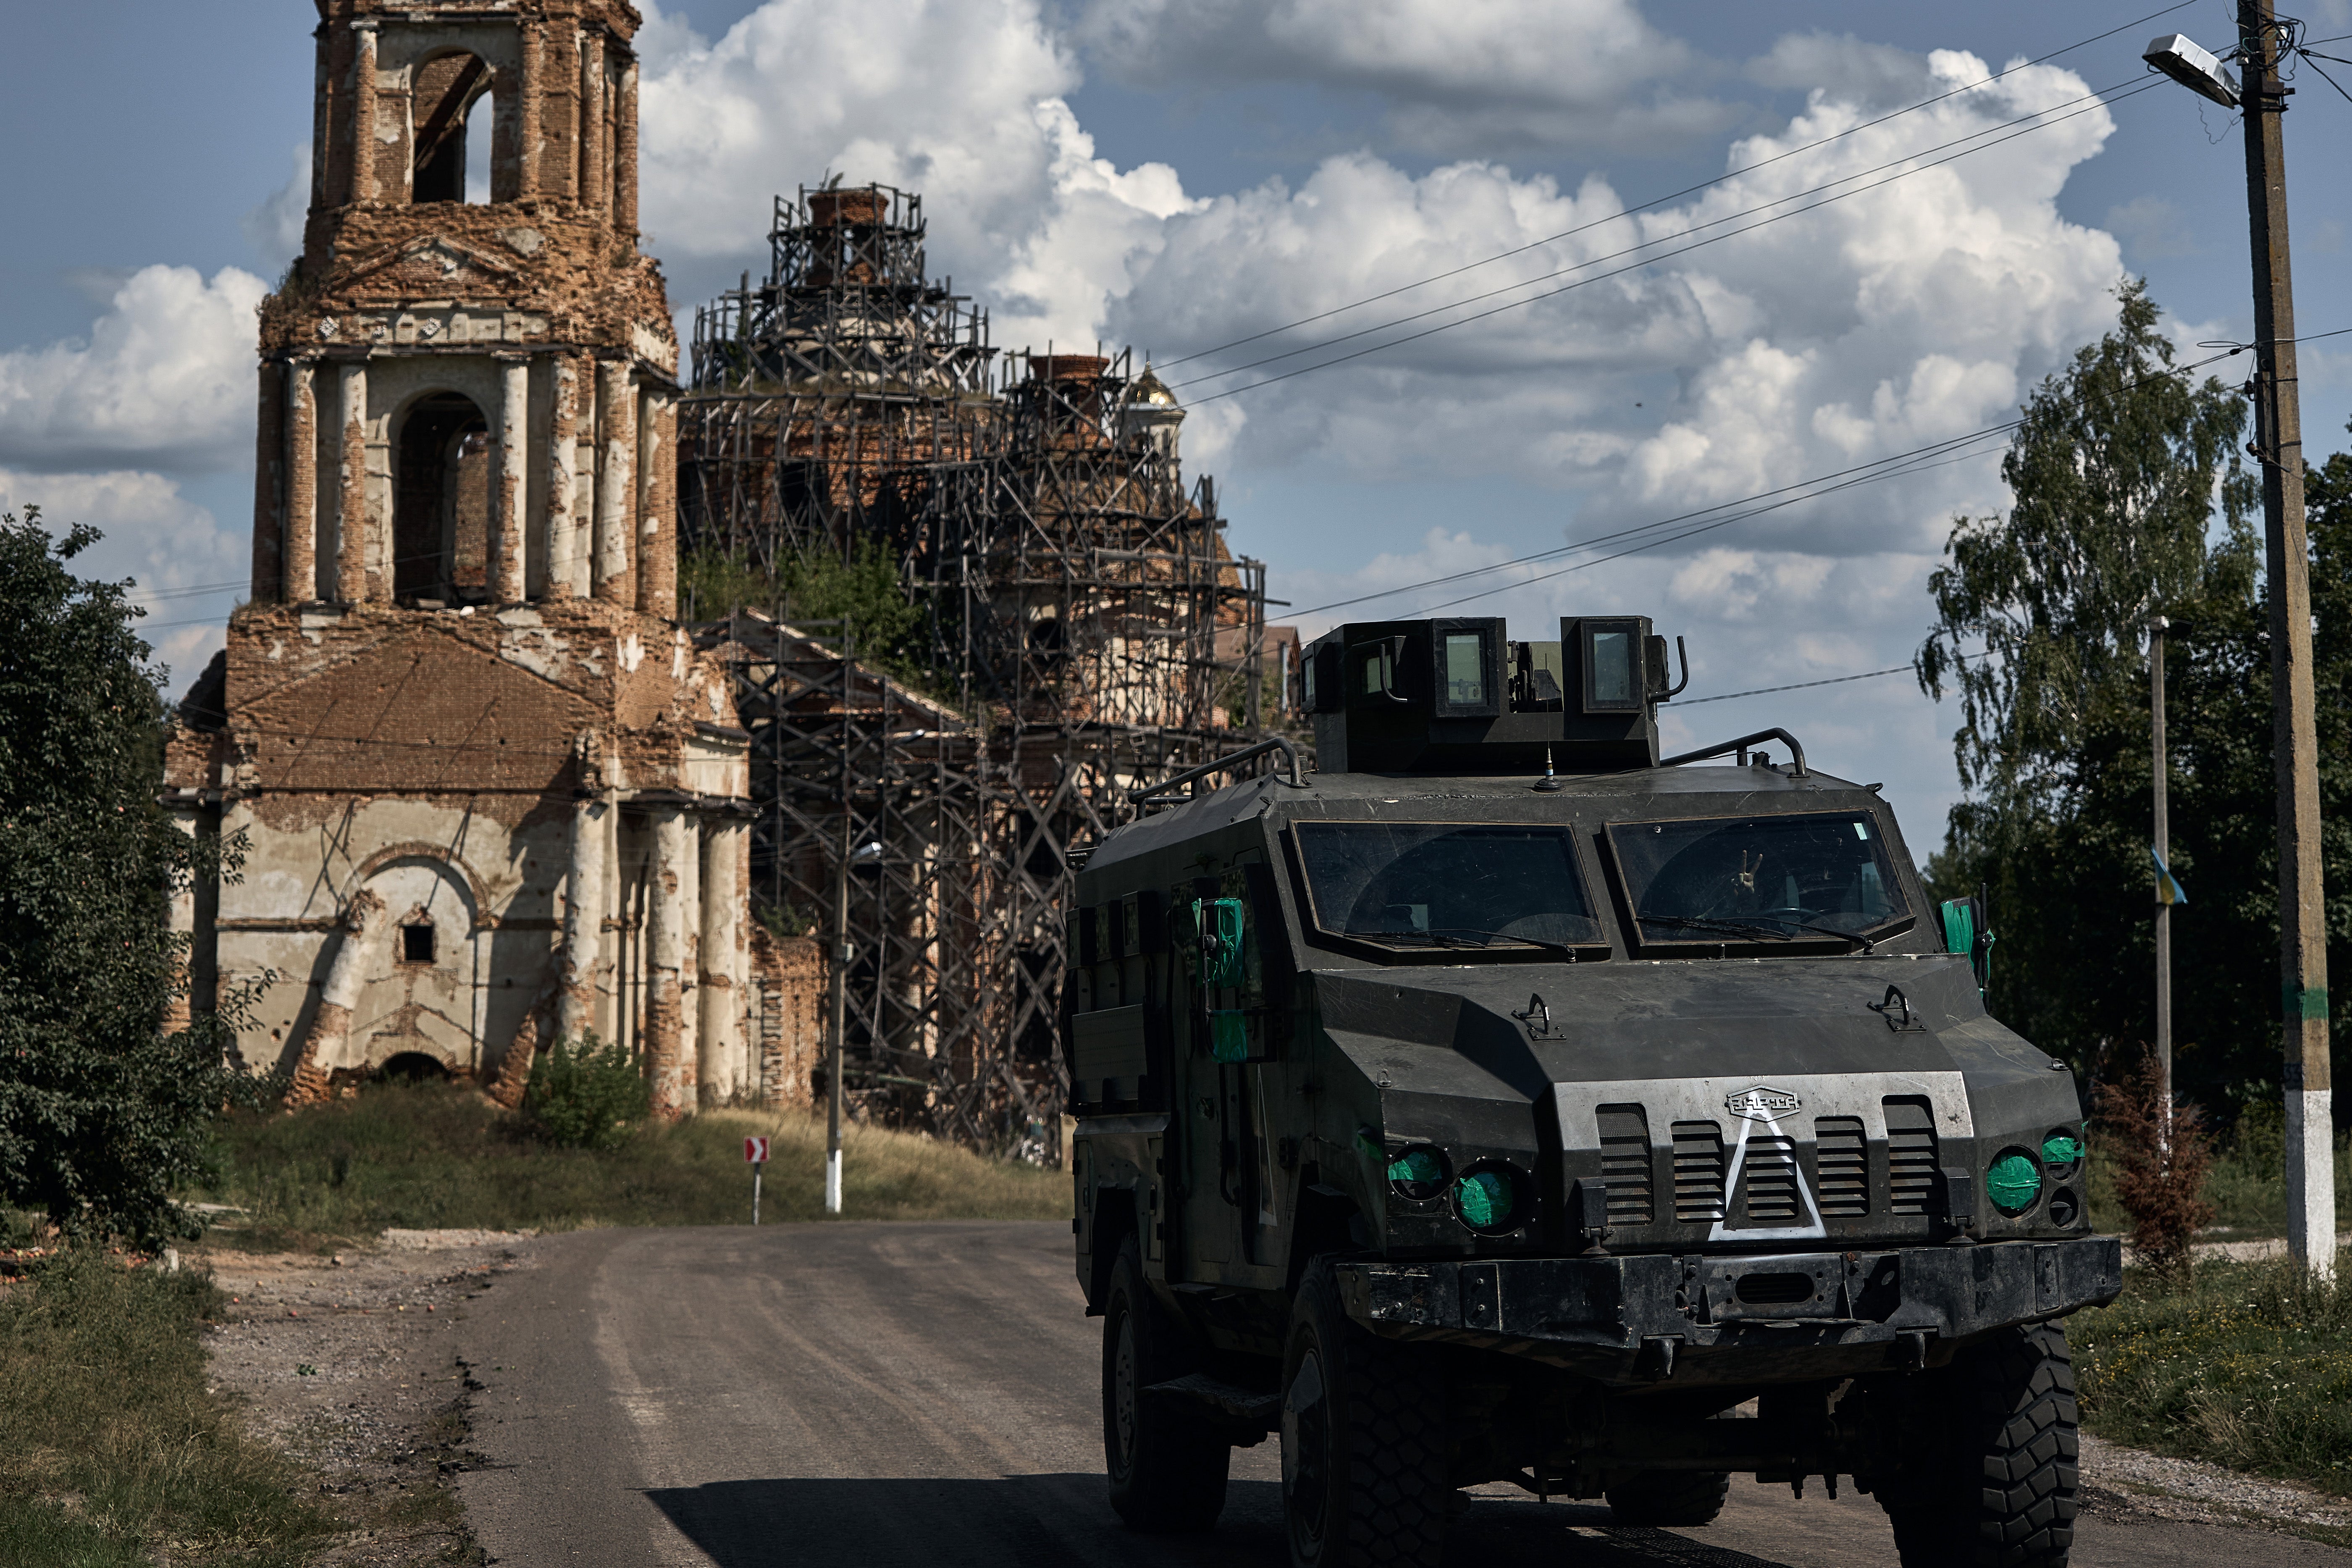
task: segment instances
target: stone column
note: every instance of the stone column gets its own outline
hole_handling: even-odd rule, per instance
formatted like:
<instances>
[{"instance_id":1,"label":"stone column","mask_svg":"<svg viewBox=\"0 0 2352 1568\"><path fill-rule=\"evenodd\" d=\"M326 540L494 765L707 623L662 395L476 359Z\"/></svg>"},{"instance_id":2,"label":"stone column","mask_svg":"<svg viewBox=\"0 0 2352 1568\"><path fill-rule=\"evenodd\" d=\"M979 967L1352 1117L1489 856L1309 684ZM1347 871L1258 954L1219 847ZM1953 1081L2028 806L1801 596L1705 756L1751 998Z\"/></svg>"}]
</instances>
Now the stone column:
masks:
<instances>
[{"instance_id":1,"label":"stone column","mask_svg":"<svg viewBox=\"0 0 2352 1568\"><path fill-rule=\"evenodd\" d=\"M339 363L340 398L339 485L338 493L336 572L337 598L348 605L369 599L369 536L367 467L367 367L363 358Z\"/></svg>"},{"instance_id":2,"label":"stone column","mask_svg":"<svg viewBox=\"0 0 2352 1568\"><path fill-rule=\"evenodd\" d=\"M695 874L696 828L682 805L658 805L649 811L655 843L655 858L647 901L648 924L646 1033L655 1113L667 1118L681 1115L694 1110L694 1063L688 1053L683 1023L683 978L688 959L688 898Z\"/></svg>"},{"instance_id":3,"label":"stone column","mask_svg":"<svg viewBox=\"0 0 2352 1568\"><path fill-rule=\"evenodd\" d=\"M676 483L676 402L667 388L647 387L640 419L639 458L639 521L636 532L636 606L642 612L667 619L675 618L677 606Z\"/></svg>"},{"instance_id":4,"label":"stone column","mask_svg":"<svg viewBox=\"0 0 2352 1568\"><path fill-rule=\"evenodd\" d=\"M526 468L529 422L529 362L525 355L499 355L500 395L498 414L498 467L492 490L492 549L491 588L497 604L521 604L527 597L525 548Z\"/></svg>"},{"instance_id":5,"label":"stone column","mask_svg":"<svg viewBox=\"0 0 2352 1568\"><path fill-rule=\"evenodd\" d=\"M737 1102L748 1095L743 1025L747 991L744 971L744 934L741 925L744 845L749 827L733 818L713 821L705 831L705 860L700 889L700 971L698 998L700 1080L706 1100L722 1104Z\"/></svg>"},{"instance_id":6,"label":"stone column","mask_svg":"<svg viewBox=\"0 0 2352 1568\"><path fill-rule=\"evenodd\" d=\"M623 236L634 239L637 223L637 96L638 72L636 61L630 58L621 67L614 119L614 228Z\"/></svg>"},{"instance_id":7,"label":"stone column","mask_svg":"<svg viewBox=\"0 0 2352 1568\"><path fill-rule=\"evenodd\" d=\"M523 201L536 200L541 188L541 95L543 88L544 23L535 19L524 19L520 26L516 181L515 200Z\"/></svg>"},{"instance_id":8,"label":"stone column","mask_svg":"<svg viewBox=\"0 0 2352 1568\"><path fill-rule=\"evenodd\" d=\"M285 596L285 484L287 472L286 391L287 370L282 362L265 362L259 369L250 597L257 604L279 603Z\"/></svg>"},{"instance_id":9,"label":"stone column","mask_svg":"<svg viewBox=\"0 0 2352 1568\"><path fill-rule=\"evenodd\" d=\"M297 1105L316 1103L327 1099L331 1071L344 1064L353 1011L357 1005L370 940L385 908L380 897L363 888L354 894L343 910L340 944L331 962L312 1023L296 1065L289 1102Z\"/></svg>"},{"instance_id":10,"label":"stone column","mask_svg":"<svg viewBox=\"0 0 2352 1568\"><path fill-rule=\"evenodd\" d=\"M582 207L589 211L606 211L606 163L604 155L604 41L600 33L583 33L579 63L582 100L577 139L580 174L578 198Z\"/></svg>"},{"instance_id":11,"label":"stone column","mask_svg":"<svg viewBox=\"0 0 2352 1568\"><path fill-rule=\"evenodd\" d=\"M356 37L352 75L352 129L351 200L355 203L371 202L377 198L375 128L377 63L376 21L361 19L352 24Z\"/></svg>"},{"instance_id":12,"label":"stone column","mask_svg":"<svg viewBox=\"0 0 2352 1568\"><path fill-rule=\"evenodd\" d=\"M318 597L316 563L318 466L314 361L299 358L289 363L286 380L286 537L283 601L293 604L313 603Z\"/></svg>"},{"instance_id":13,"label":"stone column","mask_svg":"<svg viewBox=\"0 0 2352 1568\"><path fill-rule=\"evenodd\" d=\"M576 201L579 195L583 84L581 63L583 36L577 27L566 25L548 38L544 78L551 85L544 110L546 133L562 156L552 159L542 185L547 195L557 200Z\"/></svg>"},{"instance_id":14,"label":"stone column","mask_svg":"<svg viewBox=\"0 0 2352 1568\"><path fill-rule=\"evenodd\" d=\"M594 1028L600 943L607 897L607 849L615 812L610 802L599 796L578 803L572 823L565 890L562 964L555 1026L557 1038L575 1044Z\"/></svg>"},{"instance_id":15,"label":"stone column","mask_svg":"<svg viewBox=\"0 0 2352 1568\"><path fill-rule=\"evenodd\" d=\"M331 71L329 58L331 32L323 23L314 31L314 110L310 205L314 209L329 205L329 170L331 154Z\"/></svg>"},{"instance_id":16,"label":"stone column","mask_svg":"<svg viewBox=\"0 0 2352 1568\"><path fill-rule=\"evenodd\" d=\"M576 449L582 361L563 353L551 357L552 389L549 454L545 478L548 488L544 552L546 563L546 597L553 601L588 595L588 541L579 537L576 520Z\"/></svg>"},{"instance_id":17,"label":"stone column","mask_svg":"<svg viewBox=\"0 0 2352 1568\"><path fill-rule=\"evenodd\" d=\"M634 604L633 559L635 499L635 395L631 384L631 366L625 359L599 361L597 368L597 394L601 457L596 493L594 538L596 553L593 591L598 599L625 605Z\"/></svg>"},{"instance_id":18,"label":"stone column","mask_svg":"<svg viewBox=\"0 0 2352 1568\"><path fill-rule=\"evenodd\" d=\"M167 1000L163 1030L167 1035L187 1028L192 1021L192 973L195 931L196 890L193 873L186 883L173 883L168 898L167 926L173 947L173 988ZM174 826L192 840L198 837L198 817L194 810L175 807L171 813Z\"/></svg>"}]
</instances>

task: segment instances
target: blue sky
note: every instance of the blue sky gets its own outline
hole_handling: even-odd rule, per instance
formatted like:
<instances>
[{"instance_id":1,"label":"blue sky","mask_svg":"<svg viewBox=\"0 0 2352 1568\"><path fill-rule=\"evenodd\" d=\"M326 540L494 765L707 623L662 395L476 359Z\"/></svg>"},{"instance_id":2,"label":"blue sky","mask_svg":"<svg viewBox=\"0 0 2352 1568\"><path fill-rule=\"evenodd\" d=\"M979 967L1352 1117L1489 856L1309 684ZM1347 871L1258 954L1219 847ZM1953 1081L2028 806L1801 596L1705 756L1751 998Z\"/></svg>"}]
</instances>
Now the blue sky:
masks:
<instances>
[{"instance_id":1,"label":"blue sky","mask_svg":"<svg viewBox=\"0 0 2352 1568\"><path fill-rule=\"evenodd\" d=\"M1328 322L1344 331L1605 254L1634 230L1616 213L1825 134L1838 139L1640 219L1646 239L1884 164L2140 76L2139 49L2158 31L2227 42L2231 6L2206 0L1874 129L1853 126L2155 11L2154 0L2049 6L1522 0L673 0L647 10L645 224L681 313L763 258L767 196L833 170L924 191L935 267L993 310L1000 346L1103 338L1148 349L1186 385L1188 458L1218 475L1236 550L1268 561L1272 592L1301 609L1674 515L1990 425L2109 320L2116 279L2143 274L2189 346L2250 331L2242 142L2226 114L2167 84L1822 210L1347 364L1224 397L1243 353L1186 357L1589 223L1588 233ZM310 107L311 8L280 0L26 8L0 60L0 196L19 218L0 265L0 492L108 529L100 564L156 588L156 640L184 682L215 646L245 558L251 465L250 304L286 263ZM1539 583L1506 572L1468 585L1504 588L1456 613L1507 613L1520 636L1561 613L1636 610L1691 641L1694 697L1901 665L1927 629L1926 583L1952 516L2001 506L1996 456L1851 491ZM1696 742L1780 723L1832 771L1886 781L1924 854L1957 787L1944 710L1900 675L1670 712L1669 741ZM2287 124L2302 331L2352 327L2350 102L2306 72ZM2318 343L2305 358L2305 421L2315 456L2346 445L2352 351ZM2348 0L2310 0L2310 36L2352 34ZM1434 601L1402 594L1355 613L1408 614Z\"/></svg>"}]
</instances>

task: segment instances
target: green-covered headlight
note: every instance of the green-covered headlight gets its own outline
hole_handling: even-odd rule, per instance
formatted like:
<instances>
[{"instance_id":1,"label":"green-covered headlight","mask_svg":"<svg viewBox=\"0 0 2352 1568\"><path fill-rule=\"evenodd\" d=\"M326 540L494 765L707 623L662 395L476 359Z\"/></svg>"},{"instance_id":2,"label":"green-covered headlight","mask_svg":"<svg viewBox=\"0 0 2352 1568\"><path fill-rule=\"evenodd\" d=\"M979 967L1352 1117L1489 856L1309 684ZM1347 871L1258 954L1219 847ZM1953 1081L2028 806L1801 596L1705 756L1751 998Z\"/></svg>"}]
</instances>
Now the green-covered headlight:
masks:
<instances>
[{"instance_id":1,"label":"green-covered headlight","mask_svg":"<svg viewBox=\"0 0 2352 1568\"><path fill-rule=\"evenodd\" d=\"M1448 1168L1443 1154L1433 1148L1424 1146L1407 1149L1394 1155L1387 1164L1387 1177L1400 1196L1417 1202L1437 1197L1444 1191Z\"/></svg>"},{"instance_id":2,"label":"green-covered headlight","mask_svg":"<svg viewBox=\"0 0 2352 1568\"><path fill-rule=\"evenodd\" d=\"M2062 1130L2052 1132L2044 1141L2041 1151L2042 1162L2053 1169L2071 1167L2082 1159L2084 1149L2081 1141L2070 1131Z\"/></svg>"},{"instance_id":3,"label":"green-covered headlight","mask_svg":"<svg viewBox=\"0 0 2352 1568\"><path fill-rule=\"evenodd\" d=\"M1454 1201L1457 1213L1465 1223L1475 1230L1497 1232L1513 1228L1519 1223L1519 1198L1515 1181L1507 1171L1493 1168L1477 1168L1465 1173L1454 1184Z\"/></svg>"},{"instance_id":4,"label":"green-covered headlight","mask_svg":"<svg viewBox=\"0 0 2352 1568\"><path fill-rule=\"evenodd\" d=\"M1995 1160L1988 1171L1986 1180L1988 1194L1995 1207L2006 1215L2016 1215L2032 1207L2041 1194L2042 1172L2036 1162L2022 1150L2011 1150Z\"/></svg>"}]
</instances>

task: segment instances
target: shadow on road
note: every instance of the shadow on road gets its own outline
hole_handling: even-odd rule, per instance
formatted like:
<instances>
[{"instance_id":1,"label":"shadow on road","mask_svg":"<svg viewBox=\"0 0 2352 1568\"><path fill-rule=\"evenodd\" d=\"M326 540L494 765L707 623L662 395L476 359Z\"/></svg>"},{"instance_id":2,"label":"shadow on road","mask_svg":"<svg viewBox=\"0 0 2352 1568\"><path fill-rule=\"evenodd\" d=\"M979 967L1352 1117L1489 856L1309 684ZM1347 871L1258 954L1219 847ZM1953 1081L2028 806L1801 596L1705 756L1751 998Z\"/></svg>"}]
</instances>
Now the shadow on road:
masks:
<instances>
[{"instance_id":1,"label":"shadow on road","mask_svg":"<svg viewBox=\"0 0 2352 1568\"><path fill-rule=\"evenodd\" d=\"M1070 1473L982 1479L760 1479L651 1489L644 1495L719 1568L772 1568L780 1563L858 1563L863 1568L1095 1568L1109 1563L1172 1568L1281 1568L1287 1561L1277 1485L1261 1480L1232 1482L1224 1512L1214 1531L1196 1536L1141 1536L1125 1530L1108 1508L1100 1475ZM1450 1534L1448 1560L1479 1568L1559 1568L1563 1564L1685 1563L1719 1568L1782 1568L1774 1562L1663 1531L1614 1527L1605 1507L1481 1496Z\"/></svg>"}]
</instances>

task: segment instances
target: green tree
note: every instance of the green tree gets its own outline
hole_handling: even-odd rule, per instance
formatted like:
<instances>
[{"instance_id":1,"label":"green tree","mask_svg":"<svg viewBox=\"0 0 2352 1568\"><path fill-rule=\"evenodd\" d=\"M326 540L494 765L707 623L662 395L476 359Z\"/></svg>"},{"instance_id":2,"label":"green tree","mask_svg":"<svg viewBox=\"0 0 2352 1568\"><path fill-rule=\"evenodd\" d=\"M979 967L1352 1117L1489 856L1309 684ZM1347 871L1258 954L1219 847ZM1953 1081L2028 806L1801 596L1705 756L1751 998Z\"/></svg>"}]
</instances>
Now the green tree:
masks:
<instances>
[{"instance_id":1,"label":"green tree","mask_svg":"<svg viewBox=\"0 0 2352 1568\"><path fill-rule=\"evenodd\" d=\"M679 587L682 610L689 619L718 620L742 607L756 607L787 620L849 622L859 663L938 698L953 692L952 678L934 666L929 603L911 595L901 579L896 556L883 540L867 536L848 558L815 551L786 556L772 572L719 552L689 552L680 562Z\"/></svg>"},{"instance_id":2,"label":"green tree","mask_svg":"<svg viewBox=\"0 0 2352 1568\"><path fill-rule=\"evenodd\" d=\"M186 940L168 931L167 901L173 888L216 865L218 847L182 834L157 803L164 729L159 681L122 584L79 579L67 564L100 537L79 524L57 541L28 507L24 519L0 513L0 1200L40 1210L75 1232L121 1231L143 1239L191 1230L171 1195L200 1174L208 1122L226 1100L253 1099L256 1083L226 1065L231 1020L214 1014L166 1035L167 1004L186 986Z\"/></svg>"},{"instance_id":3,"label":"green tree","mask_svg":"<svg viewBox=\"0 0 2352 1568\"><path fill-rule=\"evenodd\" d=\"M1922 684L1937 695L1954 686L1963 700L1955 750L1969 796L1952 811L1947 845L1928 867L1938 897L1990 889L1997 946L1990 1001L1997 1016L2079 1068L2120 1077L2153 1033L2150 721L2145 624L2159 610L2181 626L2166 649L2172 863L2191 898L2174 916L2176 1086L2218 1110L2273 1097L2278 1076L2275 843L2266 600L2252 514L2258 484L2237 458L2245 414L2233 388L2179 376L2143 287L2123 288L2118 327L2034 391L2003 468L2015 501L2006 516L1958 521L1931 585L1938 615L1921 658ZM2352 461L2338 456L2311 476L2314 604L2318 627L2321 750L2333 949L2352 934L2352 913L2341 902L2352 858L2343 811L2352 804L2352 763L2344 760L2352 701Z\"/></svg>"}]
</instances>

